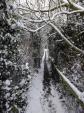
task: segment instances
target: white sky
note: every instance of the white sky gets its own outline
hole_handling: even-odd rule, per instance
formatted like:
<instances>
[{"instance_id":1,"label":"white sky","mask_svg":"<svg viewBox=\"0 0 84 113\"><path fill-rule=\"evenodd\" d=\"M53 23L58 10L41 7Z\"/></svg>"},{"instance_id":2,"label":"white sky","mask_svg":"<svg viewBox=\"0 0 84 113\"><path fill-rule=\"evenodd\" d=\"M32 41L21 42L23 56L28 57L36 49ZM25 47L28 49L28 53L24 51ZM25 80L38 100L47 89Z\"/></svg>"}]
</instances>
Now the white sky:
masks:
<instances>
[{"instance_id":1,"label":"white sky","mask_svg":"<svg viewBox=\"0 0 84 113\"><path fill-rule=\"evenodd\" d=\"M17 0L21 2L21 3L25 3L27 1L25 0ZM29 2L34 3L36 1L34 0L28 0Z\"/></svg>"},{"instance_id":2,"label":"white sky","mask_svg":"<svg viewBox=\"0 0 84 113\"><path fill-rule=\"evenodd\" d=\"M20 2L23 3L26 1L24 0L20 0ZM19 0L18 0L18 1L19 1Z\"/></svg>"},{"instance_id":3,"label":"white sky","mask_svg":"<svg viewBox=\"0 0 84 113\"><path fill-rule=\"evenodd\" d=\"M27 0L33 4L37 3L36 2L36 0ZM22 3L25 3L27 1L25 0L16 0L19 1ZM45 4L47 5L48 4L48 0L45 0ZM40 1L41 0L39 0L39 1Z\"/></svg>"},{"instance_id":4,"label":"white sky","mask_svg":"<svg viewBox=\"0 0 84 113\"><path fill-rule=\"evenodd\" d=\"M33 4L34 8L37 8L37 5L36 4L37 2L36 1L39 1L42 7L45 7L45 10L48 7L48 2L49 0L27 0L27 1L29 1L29 3L32 3ZM21 4L25 4L26 0L17 0L17 2L20 2ZM42 1L45 1L45 3L42 3ZM32 5L31 4L29 4L32 7ZM41 2L40 1L41 1Z\"/></svg>"}]
</instances>

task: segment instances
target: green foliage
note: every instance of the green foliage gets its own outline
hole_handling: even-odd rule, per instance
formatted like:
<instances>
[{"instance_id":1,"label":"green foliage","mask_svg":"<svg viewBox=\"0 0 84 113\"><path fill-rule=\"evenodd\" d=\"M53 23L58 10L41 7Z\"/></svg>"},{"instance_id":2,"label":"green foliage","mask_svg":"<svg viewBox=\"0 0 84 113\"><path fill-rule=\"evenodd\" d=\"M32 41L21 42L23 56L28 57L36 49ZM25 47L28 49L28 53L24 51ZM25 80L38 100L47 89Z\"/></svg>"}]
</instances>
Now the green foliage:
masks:
<instances>
[{"instance_id":1,"label":"green foliage","mask_svg":"<svg viewBox=\"0 0 84 113\"><path fill-rule=\"evenodd\" d=\"M82 55L78 55L80 54L76 51L75 51L62 39L61 38L58 33L55 33L55 35L52 35L49 39L49 44L50 54L53 58L54 56L55 61L56 61L55 63L61 66L61 62L64 66L68 66L67 67L72 64L72 66L74 62L73 61L77 59L80 59L82 63ZM81 34L81 30L82 31L84 31L84 23L83 16L79 15L72 15L68 16L68 19L66 25L63 25L61 26L63 34L69 39L71 43L72 43L79 48L83 50L84 50L84 37L83 32ZM55 32L52 28L52 31L49 33L51 34ZM64 61L64 65L63 63Z\"/></svg>"},{"instance_id":2,"label":"green foliage","mask_svg":"<svg viewBox=\"0 0 84 113\"><path fill-rule=\"evenodd\" d=\"M41 39L39 35L39 33L31 33L32 43L32 55L34 62L34 67L38 68L39 66L40 68L40 51L41 43Z\"/></svg>"},{"instance_id":3,"label":"green foliage","mask_svg":"<svg viewBox=\"0 0 84 113\"><path fill-rule=\"evenodd\" d=\"M73 80L76 76L77 80L79 76L81 80L82 78L83 80L83 75L82 75L84 72L84 68L82 71L81 68L83 68L84 64L83 59L84 61L84 56L79 53L76 51L71 48L73 47L71 47L66 43L65 42L59 35L58 33L55 33L56 32L52 29L50 33L50 34L54 33L55 34L50 36L52 37L49 38L49 46L50 56L54 58L55 62L55 63L59 68L62 72L63 71L67 78L70 79L71 82L77 87L78 87L79 90L82 89L83 92L83 82L82 83L77 81ZM73 15L68 15L67 17L67 21L65 25L60 26L61 28L61 32L66 36L69 41L79 48L83 50L84 50L84 31L83 33L84 29L84 16L79 14L71 14ZM75 103L76 105L80 103L84 108L84 104L81 102L80 101L77 97L73 91L64 80L61 80L61 86L63 86L62 92L64 90L66 90L66 92L64 92L64 94L67 98L66 94L67 96L67 94L73 98L74 96L75 97L77 98ZM74 72L73 74L72 67L74 66L75 62L76 64L79 63L80 61L79 67L79 71L75 69L74 68ZM81 84L79 87L79 83ZM74 99L75 102L75 98L74 97ZM80 88L81 86L82 88Z\"/></svg>"},{"instance_id":4,"label":"green foliage","mask_svg":"<svg viewBox=\"0 0 84 113\"><path fill-rule=\"evenodd\" d=\"M16 106L13 106L10 112L13 113L19 113L19 111Z\"/></svg>"},{"instance_id":5,"label":"green foliage","mask_svg":"<svg viewBox=\"0 0 84 113\"><path fill-rule=\"evenodd\" d=\"M26 100L25 99L26 97L23 98L22 96L25 91L26 93L27 86L29 82L28 76L29 74L29 69L23 70L21 66L18 62L18 60L20 57L18 49L19 41L18 39L19 33L17 29L18 29L17 27L15 28L12 27L12 25L17 23L18 20L15 19L14 16L11 16L13 13L13 11L11 15L10 14L10 10L7 9L8 7L5 0L1 0L0 2L0 6L2 3L3 7L0 11L2 11L2 13L0 13L0 112L3 113L19 113L19 109L24 111L23 108L25 105ZM21 86L21 81L24 80L23 84ZM4 18L1 16L3 12L4 16ZM11 5L13 5L12 3ZM22 72L24 71L24 73ZM3 9L5 10L2 10Z\"/></svg>"}]
</instances>

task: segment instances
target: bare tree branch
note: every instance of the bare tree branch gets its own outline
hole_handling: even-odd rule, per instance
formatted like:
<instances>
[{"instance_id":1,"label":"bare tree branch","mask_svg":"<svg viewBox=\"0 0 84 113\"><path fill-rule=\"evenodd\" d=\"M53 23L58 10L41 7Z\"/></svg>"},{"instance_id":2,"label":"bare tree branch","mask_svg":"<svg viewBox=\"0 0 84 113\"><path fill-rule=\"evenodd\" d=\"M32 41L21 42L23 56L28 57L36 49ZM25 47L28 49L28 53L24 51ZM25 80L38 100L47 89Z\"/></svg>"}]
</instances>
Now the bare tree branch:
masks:
<instances>
[{"instance_id":1,"label":"bare tree branch","mask_svg":"<svg viewBox=\"0 0 84 113\"><path fill-rule=\"evenodd\" d=\"M65 3L61 4L60 6L56 6L56 7L50 9L50 11L53 11L57 9L61 6L62 7L67 6L67 4ZM31 9L30 8L26 9L22 8L17 8L19 9L27 11L29 11L29 9L33 12L39 12L39 10ZM49 12L49 9L45 9L47 10L40 10L40 12Z\"/></svg>"},{"instance_id":2,"label":"bare tree branch","mask_svg":"<svg viewBox=\"0 0 84 113\"><path fill-rule=\"evenodd\" d=\"M58 0L58 2L60 10L61 12L62 8L61 10L60 0Z\"/></svg>"},{"instance_id":3,"label":"bare tree branch","mask_svg":"<svg viewBox=\"0 0 84 113\"><path fill-rule=\"evenodd\" d=\"M65 14L63 15L68 15L78 13L84 13L84 8L81 6L75 3L70 0L63 0L64 3L63 4L59 4L59 5L53 8L50 8L50 2L49 5L49 9L44 10L39 8L37 10L35 9L31 9L30 6L27 10L27 8L23 8L23 7L19 9L29 12L27 11L31 11L35 13L37 12L42 13L44 13L49 12L49 13L56 10L57 9L61 7L68 7L68 6L72 9L74 10L70 12L66 11L61 11L57 13L57 12L53 14L53 15L50 19L50 15L49 14L49 18L45 19L44 19L40 17L40 20L35 20L29 19L28 21L36 23L40 23L44 22L47 24L42 25L44 26L39 27L36 29L35 30L27 28L26 30L30 31L31 32L36 32L40 30L48 24L49 25L55 29L67 44L69 45L75 50L83 54L84 56L84 50L82 50L77 47L66 38L63 34L57 27L58 26L56 26L52 23L49 21L56 19L54 18L58 15ZM48 17L48 13L47 14ZM51 0L50 1L51 3ZM27 4L28 6L28 3Z\"/></svg>"},{"instance_id":4,"label":"bare tree branch","mask_svg":"<svg viewBox=\"0 0 84 113\"><path fill-rule=\"evenodd\" d=\"M32 33L37 32L46 26L47 24L42 25L44 26L38 27L38 28L34 30L35 29L25 28L23 28L27 31L32 32L34 32Z\"/></svg>"},{"instance_id":5,"label":"bare tree branch","mask_svg":"<svg viewBox=\"0 0 84 113\"><path fill-rule=\"evenodd\" d=\"M55 19L55 17L62 14L63 15L64 14L65 15L69 15L79 13L84 13L84 10L78 10L74 11L70 11L72 12L64 11L56 13L49 19L50 18L44 19L39 19L35 20L26 18L22 18L30 22L36 23L40 23L51 20Z\"/></svg>"},{"instance_id":6,"label":"bare tree branch","mask_svg":"<svg viewBox=\"0 0 84 113\"><path fill-rule=\"evenodd\" d=\"M84 50L82 50L77 47L70 42L62 33L54 24L50 22L51 23L47 23L54 28L59 34L66 42L68 44L74 49L79 52L83 54L84 56Z\"/></svg>"},{"instance_id":7,"label":"bare tree branch","mask_svg":"<svg viewBox=\"0 0 84 113\"><path fill-rule=\"evenodd\" d=\"M71 9L76 10L84 10L84 8L81 6L75 3L70 0L63 0L63 2L67 4Z\"/></svg>"}]
</instances>

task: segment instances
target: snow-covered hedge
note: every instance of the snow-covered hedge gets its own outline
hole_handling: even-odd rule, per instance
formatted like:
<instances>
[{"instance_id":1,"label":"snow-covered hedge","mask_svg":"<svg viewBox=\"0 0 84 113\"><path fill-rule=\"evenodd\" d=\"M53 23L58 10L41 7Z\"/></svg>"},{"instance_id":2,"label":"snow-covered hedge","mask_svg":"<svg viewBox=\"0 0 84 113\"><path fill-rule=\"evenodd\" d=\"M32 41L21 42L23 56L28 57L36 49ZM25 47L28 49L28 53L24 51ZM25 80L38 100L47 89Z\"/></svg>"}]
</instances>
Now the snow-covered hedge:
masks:
<instances>
[{"instance_id":1,"label":"snow-covered hedge","mask_svg":"<svg viewBox=\"0 0 84 113\"><path fill-rule=\"evenodd\" d=\"M81 102L79 103L84 106L84 92L79 91L77 87L73 85L69 79L60 71L54 63L54 61L51 57L50 59L54 65L56 69L56 70L63 81L68 87L71 91L73 95L77 98L79 98L77 99Z\"/></svg>"},{"instance_id":2,"label":"snow-covered hedge","mask_svg":"<svg viewBox=\"0 0 84 113\"><path fill-rule=\"evenodd\" d=\"M28 85L30 78L30 70L28 65L26 64L23 65L24 68L22 70L22 66L18 63L18 59L20 59L19 50L18 52L19 40L20 32L19 32L17 27L16 29L13 25L15 24L16 25L18 21L18 14L17 16L13 9L13 5L12 0L11 3L7 3L11 1L7 0L0 0L0 113L23 113L24 110L26 105L26 90L28 89Z\"/></svg>"}]
</instances>

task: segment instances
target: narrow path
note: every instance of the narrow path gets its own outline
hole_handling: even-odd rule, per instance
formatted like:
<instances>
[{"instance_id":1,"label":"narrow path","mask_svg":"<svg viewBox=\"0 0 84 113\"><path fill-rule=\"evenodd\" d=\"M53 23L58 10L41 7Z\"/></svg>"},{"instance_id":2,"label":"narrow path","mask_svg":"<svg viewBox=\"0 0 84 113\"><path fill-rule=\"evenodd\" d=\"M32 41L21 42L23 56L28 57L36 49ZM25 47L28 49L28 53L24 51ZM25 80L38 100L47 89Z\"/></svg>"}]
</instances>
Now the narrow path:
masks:
<instances>
[{"instance_id":1,"label":"narrow path","mask_svg":"<svg viewBox=\"0 0 84 113\"><path fill-rule=\"evenodd\" d=\"M35 75L32 80L30 84L30 87L28 93L28 105L26 109L26 113L68 113L64 107L63 104L59 98L60 98L60 96L56 90L56 89L51 80L50 79L46 80L45 76L48 76L43 74L45 74L44 71L44 64L42 61L41 68L40 67L39 72L35 74Z\"/></svg>"}]
</instances>

